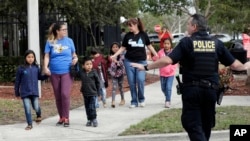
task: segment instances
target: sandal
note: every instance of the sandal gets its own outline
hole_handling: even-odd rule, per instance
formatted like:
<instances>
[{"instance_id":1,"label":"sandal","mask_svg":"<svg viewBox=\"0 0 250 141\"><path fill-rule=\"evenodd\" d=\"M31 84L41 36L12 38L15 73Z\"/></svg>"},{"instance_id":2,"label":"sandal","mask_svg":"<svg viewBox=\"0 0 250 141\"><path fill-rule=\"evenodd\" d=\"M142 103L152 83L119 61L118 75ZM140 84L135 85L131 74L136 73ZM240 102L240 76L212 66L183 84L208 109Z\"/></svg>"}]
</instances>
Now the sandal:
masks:
<instances>
[{"instance_id":1,"label":"sandal","mask_svg":"<svg viewBox=\"0 0 250 141\"><path fill-rule=\"evenodd\" d=\"M31 130L33 128L32 125L28 125L25 129L26 130Z\"/></svg>"},{"instance_id":2,"label":"sandal","mask_svg":"<svg viewBox=\"0 0 250 141\"><path fill-rule=\"evenodd\" d=\"M37 117L35 121L36 123L40 123L42 120L42 118L41 117Z\"/></svg>"}]
</instances>

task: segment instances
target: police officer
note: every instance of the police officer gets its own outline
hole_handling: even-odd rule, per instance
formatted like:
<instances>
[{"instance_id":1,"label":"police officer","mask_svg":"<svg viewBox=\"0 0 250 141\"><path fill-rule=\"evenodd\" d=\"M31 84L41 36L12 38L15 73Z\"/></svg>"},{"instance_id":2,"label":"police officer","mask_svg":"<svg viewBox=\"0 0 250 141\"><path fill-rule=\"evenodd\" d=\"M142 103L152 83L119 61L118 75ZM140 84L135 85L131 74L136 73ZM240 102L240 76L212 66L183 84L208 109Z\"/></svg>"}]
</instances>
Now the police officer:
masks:
<instances>
[{"instance_id":1,"label":"police officer","mask_svg":"<svg viewBox=\"0 0 250 141\"><path fill-rule=\"evenodd\" d=\"M182 104L183 102L182 116L181 118L183 127L187 132L191 141L208 141L210 137L211 132L211 128L215 126L215 111L217 95L219 76L218 73L218 62L220 62L226 66L230 66L231 69L239 71L248 69L250 67L250 63L243 64L232 56L229 51L225 48L223 43L217 39L211 39L206 30L207 28L207 24L204 16L197 14L193 14L189 19L187 25L187 30L190 37L184 37L174 49L170 55L165 57L153 63L149 64L145 66L139 64L133 63L131 65L141 70L147 70L151 69L158 68L171 64L175 64L179 62L180 66L180 72L182 75L183 86L182 91Z\"/></svg>"}]
</instances>

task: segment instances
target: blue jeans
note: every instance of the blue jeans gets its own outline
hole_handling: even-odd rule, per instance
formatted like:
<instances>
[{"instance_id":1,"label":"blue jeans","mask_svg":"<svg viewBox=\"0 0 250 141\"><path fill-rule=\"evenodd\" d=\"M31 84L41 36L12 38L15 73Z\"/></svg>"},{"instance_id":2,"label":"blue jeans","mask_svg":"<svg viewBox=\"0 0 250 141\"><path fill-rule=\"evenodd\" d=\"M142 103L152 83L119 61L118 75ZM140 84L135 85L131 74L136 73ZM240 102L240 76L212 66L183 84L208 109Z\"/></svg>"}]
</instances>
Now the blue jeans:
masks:
<instances>
[{"instance_id":1,"label":"blue jeans","mask_svg":"<svg viewBox=\"0 0 250 141\"><path fill-rule=\"evenodd\" d=\"M107 88L103 87L101 88L100 89L100 94L102 102L106 104L106 89ZM96 108L99 108L98 96L96 96L96 101L95 99L96 103Z\"/></svg>"},{"instance_id":2,"label":"blue jeans","mask_svg":"<svg viewBox=\"0 0 250 141\"><path fill-rule=\"evenodd\" d=\"M100 91L101 97L102 102L105 103L106 103L106 88L104 87L102 87Z\"/></svg>"},{"instance_id":3,"label":"blue jeans","mask_svg":"<svg viewBox=\"0 0 250 141\"><path fill-rule=\"evenodd\" d=\"M32 118L31 105L34 110L35 110L37 117L41 117L41 109L39 105L39 98L36 96L29 96L22 99L23 100L23 104L25 112L26 120L28 125L32 125Z\"/></svg>"},{"instance_id":4,"label":"blue jeans","mask_svg":"<svg viewBox=\"0 0 250 141\"><path fill-rule=\"evenodd\" d=\"M171 99L172 88L174 77L174 76L165 77L161 76L160 75L161 89L165 96L165 101L169 101L170 103Z\"/></svg>"},{"instance_id":5,"label":"blue jeans","mask_svg":"<svg viewBox=\"0 0 250 141\"><path fill-rule=\"evenodd\" d=\"M131 105L139 106L138 105L138 103L141 103L145 101L144 92L145 75L146 75L145 71L140 71L136 68L135 68L130 65L132 62L127 59L125 59L124 62L126 72L129 85L131 94ZM138 61L140 62L135 62L137 63L145 65L146 63L146 61Z\"/></svg>"}]
</instances>

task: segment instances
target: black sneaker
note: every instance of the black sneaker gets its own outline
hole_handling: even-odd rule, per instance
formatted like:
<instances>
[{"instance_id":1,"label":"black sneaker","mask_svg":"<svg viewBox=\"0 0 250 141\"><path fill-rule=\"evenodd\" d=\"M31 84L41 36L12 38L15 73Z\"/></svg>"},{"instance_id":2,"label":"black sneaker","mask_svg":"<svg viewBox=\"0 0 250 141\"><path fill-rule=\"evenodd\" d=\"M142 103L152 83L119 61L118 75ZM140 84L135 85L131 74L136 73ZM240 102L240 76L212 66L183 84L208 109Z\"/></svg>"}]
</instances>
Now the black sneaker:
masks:
<instances>
[{"instance_id":1,"label":"black sneaker","mask_svg":"<svg viewBox=\"0 0 250 141\"><path fill-rule=\"evenodd\" d=\"M98 125L98 123L96 119L94 119L93 121L92 119L93 127L97 127Z\"/></svg>"},{"instance_id":2,"label":"black sneaker","mask_svg":"<svg viewBox=\"0 0 250 141\"><path fill-rule=\"evenodd\" d=\"M88 120L86 124L86 126L92 126L92 121L90 120Z\"/></svg>"}]
</instances>

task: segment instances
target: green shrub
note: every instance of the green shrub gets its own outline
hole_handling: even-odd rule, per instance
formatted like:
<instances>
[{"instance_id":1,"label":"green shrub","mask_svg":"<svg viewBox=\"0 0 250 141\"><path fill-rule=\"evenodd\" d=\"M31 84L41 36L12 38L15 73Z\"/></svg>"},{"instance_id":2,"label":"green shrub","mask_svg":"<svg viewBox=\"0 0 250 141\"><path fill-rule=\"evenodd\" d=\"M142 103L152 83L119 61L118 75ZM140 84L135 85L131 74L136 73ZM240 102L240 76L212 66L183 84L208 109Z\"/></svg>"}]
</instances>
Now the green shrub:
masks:
<instances>
[{"instance_id":1,"label":"green shrub","mask_svg":"<svg viewBox=\"0 0 250 141\"><path fill-rule=\"evenodd\" d=\"M0 57L0 82L13 82L15 78L16 68L17 70L18 65L23 64L23 57L19 56L17 57Z\"/></svg>"}]
</instances>

